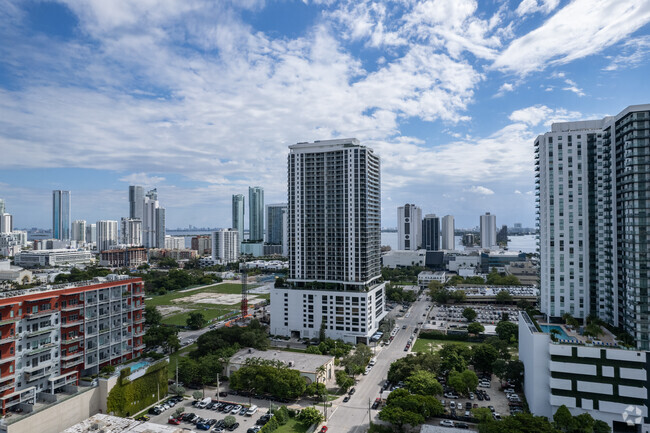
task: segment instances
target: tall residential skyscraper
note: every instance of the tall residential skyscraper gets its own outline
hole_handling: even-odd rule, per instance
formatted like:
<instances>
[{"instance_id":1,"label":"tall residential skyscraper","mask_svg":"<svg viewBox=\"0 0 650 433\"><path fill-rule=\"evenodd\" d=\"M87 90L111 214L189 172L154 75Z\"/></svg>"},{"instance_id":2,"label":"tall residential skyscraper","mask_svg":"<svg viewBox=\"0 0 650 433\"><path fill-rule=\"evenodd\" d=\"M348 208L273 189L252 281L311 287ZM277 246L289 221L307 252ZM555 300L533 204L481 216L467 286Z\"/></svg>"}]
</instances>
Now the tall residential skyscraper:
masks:
<instances>
[{"instance_id":1,"label":"tall residential skyscraper","mask_svg":"<svg viewBox=\"0 0 650 433\"><path fill-rule=\"evenodd\" d=\"M406 205L398 207L397 213L398 233L398 250L418 250L422 244L422 213L421 208L413 204L406 204Z\"/></svg>"},{"instance_id":2,"label":"tall residential skyscraper","mask_svg":"<svg viewBox=\"0 0 650 433\"><path fill-rule=\"evenodd\" d=\"M142 221L144 218L144 188L141 186L133 185L129 187L129 219L139 219Z\"/></svg>"},{"instance_id":3,"label":"tall residential skyscraper","mask_svg":"<svg viewBox=\"0 0 650 433\"><path fill-rule=\"evenodd\" d=\"M650 172L649 148L650 104L628 107L617 115L596 120L552 124L551 131L535 139L536 190L539 197L538 210L540 267L541 311L551 317L561 317L566 312L583 319L593 315L612 325L621 327L635 338L637 349L650 350L650 329L648 322L650 299L647 292L650 286L647 227L646 215L650 206L645 198L650 190L650 179L644 173Z\"/></svg>"},{"instance_id":4,"label":"tall residential skyscraper","mask_svg":"<svg viewBox=\"0 0 650 433\"><path fill-rule=\"evenodd\" d=\"M238 231L239 235L239 240L241 243L244 239L244 221L245 209L245 198L243 194L234 194L232 197L232 228Z\"/></svg>"},{"instance_id":5,"label":"tall residential skyscraper","mask_svg":"<svg viewBox=\"0 0 650 433\"><path fill-rule=\"evenodd\" d=\"M86 243L92 244L97 242L97 228L96 224L87 224L86 227Z\"/></svg>"},{"instance_id":6,"label":"tall residential skyscraper","mask_svg":"<svg viewBox=\"0 0 650 433\"><path fill-rule=\"evenodd\" d=\"M436 251L440 250L440 219L434 214L427 214L422 221L422 242L421 246L427 251Z\"/></svg>"},{"instance_id":7,"label":"tall residential skyscraper","mask_svg":"<svg viewBox=\"0 0 650 433\"><path fill-rule=\"evenodd\" d=\"M480 216L480 228L481 244L481 248L494 248L497 244L496 237L497 233L496 228L496 216L486 212L486 214Z\"/></svg>"},{"instance_id":8,"label":"tall residential skyscraper","mask_svg":"<svg viewBox=\"0 0 650 433\"><path fill-rule=\"evenodd\" d=\"M53 238L61 240L66 240L70 239L70 212L71 206L70 191L58 190L53 190L53 230L52 234Z\"/></svg>"},{"instance_id":9,"label":"tall residential skyscraper","mask_svg":"<svg viewBox=\"0 0 650 433\"><path fill-rule=\"evenodd\" d=\"M102 220L97 222L97 252L105 251L111 249L118 244L118 225L117 221L111 220Z\"/></svg>"},{"instance_id":10,"label":"tall residential skyscraper","mask_svg":"<svg viewBox=\"0 0 650 433\"><path fill-rule=\"evenodd\" d=\"M221 229L212 233L212 259L221 263L228 263L235 262L239 259L240 251L239 231L232 229Z\"/></svg>"},{"instance_id":11,"label":"tall residential skyscraper","mask_svg":"<svg viewBox=\"0 0 650 433\"><path fill-rule=\"evenodd\" d=\"M266 231L266 241L268 244L279 245L283 245L284 231L284 226L283 219L286 214L287 206L286 202L281 204L270 204L266 206L266 222L267 226Z\"/></svg>"},{"instance_id":12,"label":"tall residential skyscraper","mask_svg":"<svg viewBox=\"0 0 650 433\"><path fill-rule=\"evenodd\" d=\"M120 229L119 242L122 244L134 246L142 246L142 223L140 219L134 218L126 218L122 217L120 223Z\"/></svg>"},{"instance_id":13,"label":"tall residential skyscraper","mask_svg":"<svg viewBox=\"0 0 650 433\"><path fill-rule=\"evenodd\" d=\"M441 230L442 238L442 243L441 248L444 250L455 250L455 226L454 217L450 215L445 215L442 219L442 226Z\"/></svg>"},{"instance_id":14,"label":"tall residential skyscraper","mask_svg":"<svg viewBox=\"0 0 650 433\"><path fill-rule=\"evenodd\" d=\"M157 194L157 189L154 189L147 192L144 199L144 218L142 221L143 232L142 241L144 246L148 248L164 248L165 226L165 209L160 206Z\"/></svg>"},{"instance_id":15,"label":"tall residential skyscraper","mask_svg":"<svg viewBox=\"0 0 650 433\"><path fill-rule=\"evenodd\" d=\"M249 187L249 240L263 241L264 237L264 190L260 187Z\"/></svg>"},{"instance_id":16,"label":"tall residential skyscraper","mask_svg":"<svg viewBox=\"0 0 650 433\"><path fill-rule=\"evenodd\" d=\"M4 213L0 214L0 233L5 233L5 234L14 232L13 231L13 217L11 214L7 213Z\"/></svg>"},{"instance_id":17,"label":"tall residential skyscraper","mask_svg":"<svg viewBox=\"0 0 650 433\"><path fill-rule=\"evenodd\" d=\"M71 236L72 240L82 243L86 242L86 220L76 220L72 222Z\"/></svg>"},{"instance_id":18,"label":"tall residential skyscraper","mask_svg":"<svg viewBox=\"0 0 650 433\"><path fill-rule=\"evenodd\" d=\"M5 205L5 201L4 199L0 199L0 215L4 214L6 210Z\"/></svg>"},{"instance_id":19,"label":"tall residential skyscraper","mask_svg":"<svg viewBox=\"0 0 650 433\"><path fill-rule=\"evenodd\" d=\"M288 161L288 233L289 277L286 287L271 289L271 333L282 335L297 335L310 338L317 337L322 325L327 336L351 342L367 342L378 328L378 323L385 315L385 285L376 282L380 277L380 160L371 149L361 145L357 139L343 139L300 143L290 146Z\"/></svg>"}]
</instances>

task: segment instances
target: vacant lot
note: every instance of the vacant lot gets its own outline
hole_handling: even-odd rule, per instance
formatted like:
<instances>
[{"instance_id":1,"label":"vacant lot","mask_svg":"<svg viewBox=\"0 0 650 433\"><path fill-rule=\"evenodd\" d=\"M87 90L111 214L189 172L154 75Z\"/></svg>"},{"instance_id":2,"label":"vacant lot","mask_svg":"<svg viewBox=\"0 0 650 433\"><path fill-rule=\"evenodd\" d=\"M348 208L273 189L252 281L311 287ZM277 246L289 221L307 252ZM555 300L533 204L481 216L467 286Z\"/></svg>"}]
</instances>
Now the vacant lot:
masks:
<instances>
[{"instance_id":1,"label":"vacant lot","mask_svg":"<svg viewBox=\"0 0 650 433\"><path fill-rule=\"evenodd\" d=\"M418 338L413 346L412 351L415 352L428 352L432 351L434 352L440 350L444 344L452 343L471 347L475 345L479 345L483 343L457 341L441 340Z\"/></svg>"},{"instance_id":2,"label":"vacant lot","mask_svg":"<svg viewBox=\"0 0 650 433\"><path fill-rule=\"evenodd\" d=\"M208 320L217 319L238 312L240 308L241 292L241 283L221 283L200 288L183 290L145 299L146 305L155 305L163 316L163 323L173 325L185 325L191 311L201 311ZM248 295L249 304L253 305L269 298L268 294L256 294Z\"/></svg>"}]
</instances>

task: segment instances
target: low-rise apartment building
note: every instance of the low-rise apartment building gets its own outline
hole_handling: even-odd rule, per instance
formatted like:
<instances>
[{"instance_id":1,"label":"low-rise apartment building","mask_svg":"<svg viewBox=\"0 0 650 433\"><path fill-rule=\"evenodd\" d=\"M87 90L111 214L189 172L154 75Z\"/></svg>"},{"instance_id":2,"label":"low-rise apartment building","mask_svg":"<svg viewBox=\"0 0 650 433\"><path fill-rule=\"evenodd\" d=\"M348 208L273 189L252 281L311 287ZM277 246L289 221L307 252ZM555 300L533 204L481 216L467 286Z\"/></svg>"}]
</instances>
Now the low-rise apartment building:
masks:
<instances>
[{"instance_id":1,"label":"low-rise apartment building","mask_svg":"<svg viewBox=\"0 0 650 433\"><path fill-rule=\"evenodd\" d=\"M142 340L144 333L144 284L141 279L118 276L110 276L92 281L41 287L31 289L0 292L0 405L3 415L9 407L23 403L33 402L39 393L53 394L58 389L71 384L76 384L81 375L97 374L103 366L119 364L139 356L144 348Z\"/></svg>"},{"instance_id":2,"label":"low-rise apartment building","mask_svg":"<svg viewBox=\"0 0 650 433\"><path fill-rule=\"evenodd\" d=\"M136 268L148 261L147 250L144 248L124 248L122 249L116 249L104 251L101 252L100 266L113 267L125 267Z\"/></svg>"},{"instance_id":3,"label":"low-rise apartment building","mask_svg":"<svg viewBox=\"0 0 650 433\"><path fill-rule=\"evenodd\" d=\"M88 251L69 249L51 249L47 250L24 251L15 255L14 261L16 265L26 267L33 267L37 266L44 267L51 267L65 265L89 264L94 261L92 253Z\"/></svg>"}]
</instances>

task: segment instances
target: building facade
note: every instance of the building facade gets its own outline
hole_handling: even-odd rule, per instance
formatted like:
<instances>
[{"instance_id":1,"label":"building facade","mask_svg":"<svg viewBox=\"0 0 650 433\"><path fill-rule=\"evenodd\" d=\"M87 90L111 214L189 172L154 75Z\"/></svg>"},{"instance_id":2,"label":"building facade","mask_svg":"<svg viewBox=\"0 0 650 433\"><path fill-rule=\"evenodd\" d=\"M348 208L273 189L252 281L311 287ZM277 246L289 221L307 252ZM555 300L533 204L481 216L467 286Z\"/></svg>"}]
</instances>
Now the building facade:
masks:
<instances>
[{"instance_id":1,"label":"building facade","mask_svg":"<svg viewBox=\"0 0 650 433\"><path fill-rule=\"evenodd\" d=\"M8 234L13 232L13 217L11 214L7 213L4 213L0 214L0 233Z\"/></svg>"},{"instance_id":2,"label":"building facade","mask_svg":"<svg viewBox=\"0 0 650 433\"><path fill-rule=\"evenodd\" d=\"M434 214L427 214L422 221L422 242L421 247L427 251L436 251L440 250L440 219Z\"/></svg>"},{"instance_id":3,"label":"building facade","mask_svg":"<svg viewBox=\"0 0 650 433\"><path fill-rule=\"evenodd\" d=\"M192 237L191 242L191 249L198 251L199 256L210 255L212 250L212 245L211 236L207 235L201 235Z\"/></svg>"},{"instance_id":4,"label":"building facade","mask_svg":"<svg viewBox=\"0 0 650 433\"><path fill-rule=\"evenodd\" d=\"M244 194L236 194L232 196L232 228L238 231L239 235L239 241L243 243L244 237L245 199Z\"/></svg>"},{"instance_id":5,"label":"building facade","mask_svg":"<svg viewBox=\"0 0 650 433\"><path fill-rule=\"evenodd\" d=\"M52 234L53 238L63 240L70 240L70 218L71 204L70 191L58 190L53 190L53 229Z\"/></svg>"},{"instance_id":6,"label":"building facade","mask_svg":"<svg viewBox=\"0 0 650 433\"><path fill-rule=\"evenodd\" d=\"M93 254L89 251L66 249L46 249L35 251L23 251L16 254L14 260L16 265L26 267L51 267L69 265L91 264L93 261Z\"/></svg>"},{"instance_id":7,"label":"building facade","mask_svg":"<svg viewBox=\"0 0 650 433\"><path fill-rule=\"evenodd\" d=\"M450 215L446 215L442 218L441 225L441 249L446 250L455 250L455 224L454 217Z\"/></svg>"},{"instance_id":8,"label":"building facade","mask_svg":"<svg viewBox=\"0 0 650 433\"><path fill-rule=\"evenodd\" d=\"M497 242L496 235L497 237L496 224L496 216L486 212L486 214L480 216L480 234L481 248L487 249L497 247Z\"/></svg>"},{"instance_id":9,"label":"building facade","mask_svg":"<svg viewBox=\"0 0 650 433\"><path fill-rule=\"evenodd\" d=\"M144 284L140 278L118 279L117 275L100 281L68 284L5 292L0 295L0 404L3 414L11 407L35 399L38 393L54 393L64 386L77 384L80 376L95 374L104 366L118 364L139 356L144 348L142 340L144 333Z\"/></svg>"},{"instance_id":10,"label":"building facade","mask_svg":"<svg viewBox=\"0 0 650 433\"><path fill-rule=\"evenodd\" d=\"M287 208L286 202L281 204L270 204L266 206L266 243L273 245L283 245L284 236L284 228L286 224Z\"/></svg>"},{"instance_id":11,"label":"building facade","mask_svg":"<svg viewBox=\"0 0 650 433\"><path fill-rule=\"evenodd\" d=\"M86 227L86 243L91 244L96 244L97 240L97 233L96 224L87 224Z\"/></svg>"},{"instance_id":12,"label":"building facade","mask_svg":"<svg viewBox=\"0 0 650 433\"><path fill-rule=\"evenodd\" d=\"M254 241L264 241L264 190L260 187L249 187L249 240ZM239 240L243 242L243 239Z\"/></svg>"},{"instance_id":13,"label":"building facade","mask_svg":"<svg viewBox=\"0 0 650 433\"><path fill-rule=\"evenodd\" d=\"M143 243L146 248L164 248L165 230L165 209L161 207L158 200L157 189L154 188L146 193L143 204L144 214L144 218L142 222Z\"/></svg>"},{"instance_id":14,"label":"building facade","mask_svg":"<svg viewBox=\"0 0 650 433\"><path fill-rule=\"evenodd\" d=\"M122 217L120 223L120 230L119 234L120 244L131 246L142 246L142 220L135 218L126 218Z\"/></svg>"},{"instance_id":15,"label":"building facade","mask_svg":"<svg viewBox=\"0 0 650 433\"><path fill-rule=\"evenodd\" d=\"M181 236L172 236L166 235L164 241L164 248L167 249L181 249L185 248L185 237Z\"/></svg>"},{"instance_id":16,"label":"building facade","mask_svg":"<svg viewBox=\"0 0 650 433\"><path fill-rule=\"evenodd\" d=\"M422 213L419 207L413 204L406 204L406 205L398 207L397 213L398 233L398 250L418 250L422 243Z\"/></svg>"},{"instance_id":17,"label":"building facade","mask_svg":"<svg viewBox=\"0 0 650 433\"><path fill-rule=\"evenodd\" d=\"M213 261L224 264L238 261L240 254L240 248L239 231L232 229L221 229L212 233L212 257Z\"/></svg>"},{"instance_id":18,"label":"building facade","mask_svg":"<svg viewBox=\"0 0 650 433\"><path fill-rule=\"evenodd\" d=\"M271 290L271 334L317 337L322 325L328 337L353 342L367 342L376 331L380 320L386 315L384 284L376 283L380 276L380 160L373 150L360 144L357 139L342 139L300 143L290 146L288 161L288 237L289 271L288 286Z\"/></svg>"},{"instance_id":19,"label":"building facade","mask_svg":"<svg viewBox=\"0 0 650 433\"><path fill-rule=\"evenodd\" d=\"M76 241L82 244L86 243L86 220L75 220L72 224L71 235L71 239Z\"/></svg>"},{"instance_id":20,"label":"building facade","mask_svg":"<svg viewBox=\"0 0 650 433\"><path fill-rule=\"evenodd\" d=\"M103 220L97 222L97 250L99 252L111 249L118 244L118 225L117 221L111 220Z\"/></svg>"},{"instance_id":21,"label":"building facade","mask_svg":"<svg viewBox=\"0 0 650 433\"><path fill-rule=\"evenodd\" d=\"M108 267L123 267L136 268L139 266L148 262L147 250L143 248L121 248L119 249L114 249L101 252L100 265Z\"/></svg>"},{"instance_id":22,"label":"building facade","mask_svg":"<svg viewBox=\"0 0 650 433\"><path fill-rule=\"evenodd\" d=\"M129 219L138 219L142 221L144 217L144 188L141 186L133 185L129 187Z\"/></svg>"}]
</instances>

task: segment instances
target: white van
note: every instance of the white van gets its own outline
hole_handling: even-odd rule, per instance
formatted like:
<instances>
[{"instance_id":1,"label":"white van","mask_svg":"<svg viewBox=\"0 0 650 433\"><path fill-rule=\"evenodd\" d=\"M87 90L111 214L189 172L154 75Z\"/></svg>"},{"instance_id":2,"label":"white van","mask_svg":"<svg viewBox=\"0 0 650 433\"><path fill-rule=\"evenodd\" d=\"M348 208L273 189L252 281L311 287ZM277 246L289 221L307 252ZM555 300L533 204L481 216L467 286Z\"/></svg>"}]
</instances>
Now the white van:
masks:
<instances>
[{"instance_id":1,"label":"white van","mask_svg":"<svg viewBox=\"0 0 650 433\"><path fill-rule=\"evenodd\" d=\"M255 414L257 412L258 408L256 405L253 405L247 410L246 415L247 416L251 416Z\"/></svg>"},{"instance_id":2,"label":"white van","mask_svg":"<svg viewBox=\"0 0 650 433\"><path fill-rule=\"evenodd\" d=\"M205 398L196 406L202 409L206 407L211 401L211 398L209 397L207 397Z\"/></svg>"},{"instance_id":3,"label":"white van","mask_svg":"<svg viewBox=\"0 0 650 433\"><path fill-rule=\"evenodd\" d=\"M374 366L376 362L376 357L372 357L374 358L371 358L368 365L370 366Z\"/></svg>"}]
</instances>

